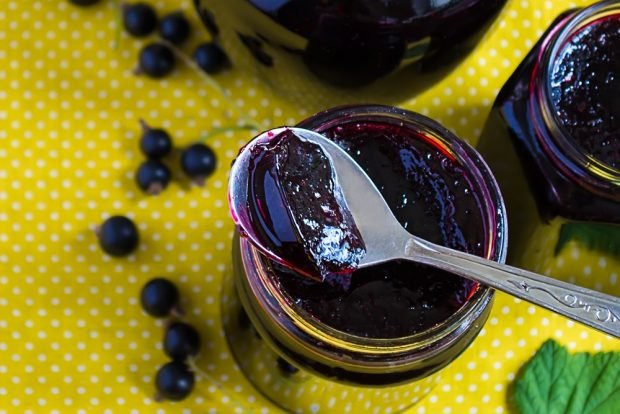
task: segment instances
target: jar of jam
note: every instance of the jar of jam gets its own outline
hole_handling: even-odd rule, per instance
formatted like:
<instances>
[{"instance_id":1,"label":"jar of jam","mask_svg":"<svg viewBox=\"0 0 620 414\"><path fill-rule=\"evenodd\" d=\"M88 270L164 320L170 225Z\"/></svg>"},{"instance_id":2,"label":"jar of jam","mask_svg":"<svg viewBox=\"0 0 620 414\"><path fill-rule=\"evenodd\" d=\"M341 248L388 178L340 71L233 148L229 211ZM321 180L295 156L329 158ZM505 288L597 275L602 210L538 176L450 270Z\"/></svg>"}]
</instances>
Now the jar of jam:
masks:
<instances>
[{"instance_id":1,"label":"jar of jam","mask_svg":"<svg viewBox=\"0 0 620 414\"><path fill-rule=\"evenodd\" d=\"M509 263L549 273L587 287L617 292L613 268L620 270L620 144L620 1L604 1L583 9L564 13L555 21L500 91L478 146L497 178L506 200L511 232ZM607 267L612 269L610 278L591 277L591 273ZM568 252L582 263L564 266ZM566 249L570 243L581 243L583 254L577 249Z\"/></svg>"},{"instance_id":2,"label":"jar of jam","mask_svg":"<svg viewBox=\"0 0 620 414\"><path fill-rule=\"evenodd\" d=\"M261 78L282 96L304 104L304 108L355 102L377 102L394 103L403 101L431 85L445 75L473 49L507 0L396 0L388 1L362 0L282 0L278 1L256 0L195 0L198 11L209 31L221 41L236 65Z\"/></svg>"},{"instance_id":3,"label":"jar of jam","mask_svg":"<svg viewBox=\"0 0 620 414\"><path fill-rule=\"evenodd\" d=\"M225 280L222 307L224 330L233 355L243 372L256 388L276 404L293 412L316 412L327 409L333 412L400 411L416 403L439 382L442 369L461 354L479 333L491 309L493 290L444 271L410 262L398 261L356 270L346 284L337 278L318 282L270 260L251 244L251 238L237 235L233 243L233 275ZM327 110L302 122L297 126L320 132L340 145L356 160L381 191L397 218L407 230L430 241L502 262L506 253L507 227L503 201L495 181L484 161L475 150L432 120L411 112L387 106L353 106ZM282 217L282 223L271 223L276 229L287 220Z\"/></svg>"}]
</instances>

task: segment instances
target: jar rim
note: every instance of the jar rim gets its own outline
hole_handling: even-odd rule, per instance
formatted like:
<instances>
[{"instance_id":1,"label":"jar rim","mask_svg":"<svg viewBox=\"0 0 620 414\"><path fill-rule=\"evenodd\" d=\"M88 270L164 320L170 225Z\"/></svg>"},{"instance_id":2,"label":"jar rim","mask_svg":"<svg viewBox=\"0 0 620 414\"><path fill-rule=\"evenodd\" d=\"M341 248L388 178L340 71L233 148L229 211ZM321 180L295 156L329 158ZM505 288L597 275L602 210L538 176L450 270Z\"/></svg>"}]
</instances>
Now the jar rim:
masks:
<instances>
[{"instance_id":1,"label":"jar rim","mask_svg":"<svg viewBox=\"0 0 620 414\"><path fill-rule=\"evenodd\" d=\"M488 232L486 240L486 257L502 262L506 259L507 243L507 222L503 200L497 184L488 167L480 155L474 149L436 122L419 114L390 106L376 105L356 105L333 108L319 113L299 123L300 127L321 131L335 124L362 119L392 121L420 129L439 137L449 144L455 152L457 161L466 164L477 186L486 193L481 197L482 201L483 220ZM412 335L398 338L368 338L343 332L313 318L303 318L303 310L297 309L286 301L285 295L276 288L267 275L263 275L264 279L250 290L257 288L265 289L277 300L270 304L273 311L280 317L283 313L295 323L285 325L303 330L304 335L315 336L319 342L331 341L336 347L355 353L381 355L400 354L434 346L442 340L465 330L490 303L493 295L493 289L481 285L469 300L449 318L434 327ZM253 246L249 246L256 254L261 255Z\"/></svg>"},{"instance_id":2,"label":"jar rim","mask_svg":"<svg viewBox=\"0 0 620 414\"><path fill-rule=\"evenodd\" d=\"M541 131L539 126L537 136L547 154L560 169L580 185L609 197L609 190L616 193L620 188L620 169L616 169L592 156L585 153L578 145L562 122L556 110L552 97L552 74L557 60L563 51L567 42L585 27L602 18L608 16L617 15L620 19L620 3L613 0L606 0L584 8L566 17L556 30L551 31L543 42L539 53L538 62L534 69L531 81L531 87L534 93L530 95L535 100L533 108L539 108L540 113L534 109L533 114L535 120L540 121L548 131Z\"/></svg>"}]
</instances>

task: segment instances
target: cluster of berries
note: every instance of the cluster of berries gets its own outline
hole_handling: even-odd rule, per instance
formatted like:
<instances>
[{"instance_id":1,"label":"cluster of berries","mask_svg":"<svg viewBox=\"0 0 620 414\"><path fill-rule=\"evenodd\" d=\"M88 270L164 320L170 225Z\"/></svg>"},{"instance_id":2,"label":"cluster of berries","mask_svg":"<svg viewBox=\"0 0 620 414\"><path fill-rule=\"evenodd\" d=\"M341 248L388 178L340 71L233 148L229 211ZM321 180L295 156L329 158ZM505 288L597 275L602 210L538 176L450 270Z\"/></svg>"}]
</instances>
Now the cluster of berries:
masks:
<instances>
[{"instance_id":1,"label":"cluster of berries","mask_svg":"<svg viewBox=\"0 0 620 414\"><path fill-rule=\"evenodd\" d=\"M199 353L201 344L200 336L197 330L191 325L181 321L171 320L166 325L163 342L163 349L166 355L172 359L158 369L155 380L157 392L155 399L159 401L164 400L179 401L185 399L192 391L195 381L195 375L188 362ZM140 299L143 310L152 317L161 318L178 317L184 315L179 304L180 296L177 288L172 282L164 278L154 278L145 284L141 292Z\"/></svg>"},{"instance_id":2,"label":"cluster of berries","mask_svg":"<svg viewBox=\"0 0 620 414\"><path fill-rule=\"evenodd\" d=\"M195 382L195 367L191 360L199 354L201 344L200 334L191 324L178 320L183 314L179 304L180 296L177 287L170 281L164 278L154 278L143 286L140 296L142 308L147 314L156 318L167 318L162 348L171 361L159 367L155 378L156 400L181 401L192 392ZM133 37L146 37L157 29L162 41L149 43L140 50L138 72L154 78L161 78L172 72L176 63L174 49L187 41L191 34L191 25L183 13L179 11L168 14L159 20L153 7L143 2L122 5L122 16L124 29ZM140 149L146 159L136 171L135 180L140 189L148 194L157 194L167 187L172 177L171 171L162 160L172 154L174 147L170 134L164 129L151 127L141 119L142 135L140 139ZM138 229L134 222L126 216L118 215L106 219L96 230L100 247L106 253L115 257L127 256L134 252L140 241ZM218 161L213 150L205 144L196 143L180 151L180 168L196 185L204 185L205 180L214 173ZM229 66L229 58L216 42L207 42L199 45L194 52L193 59L197 66L208 74L216 73ZM100 0L68 0L77 6L92 6Z\"/></svg>"},{"instance_id":3,"label":"cluster of berries","mask_svg":"<svg viewBox=\"0 0 620 414\"><path fill-rule=\"evenodd\" d=\"M189 38L191 34L191 26L189 21L182 11L171 12L159 19L155 10L151 5L145 2L122 4L122 15L123 25L127 33L134 37L141 38L151 35L157 29L160 37L163 41L155 41L144 46L140 51L136 73L146 75L153 78L162 78L170 74L176 66L176 58L173 48L182 46ZM209 74L216 74L230 65L230 60L218 43L212 41L199 44L194 51L192 56L195 63L200 69ZM100 0L69 0L74 4L80 6L88 6L96 4Z\"/></svg>"},{"instance_id":4,"label":"cluster of berries","mask_svg":"<svg viewBox=\"0 0 620 414\"><path fill-rule=\"evenodd\" d=\"M138 72L154 78L163 78L172 72L176 64L175 53L171 47L183 45L191 35L191 26L188 20L180 10L164 16L159 23L159 35L165 42L152 42L143 47L139 55ZM158 17L153 7L146 3L139 2L137 3L123 5L123 24L126 31L134 37L144 37L150 35L158 27ZM199 44L193 54L194 61L198 67L207 73L212 74L219 72L229 64L229 60L227 56L218 44L213 42L207 42Z\"/></svg>"},{"instance_id":5,"label":"cluster of berries","mask_svg":"<svg viewBox=\"0 0 620 414\"><path fill-rule=\"evenodd\" d=\"M172 174L170 170L162 160L165 157L170 155L173 150L173 143L170 134L164 129L150 127L145 121L139 120L143 131L140 141L140 150L147 159L139 166L135 176L136 183L141 190L150 195L156 195L165 189L171 180ZM195 143L181 151L180 165L183 172L197 185L203 186L206 180L214 173L217 165L217 159L213 150L207 145L200 143Z\"/></svg>"}]
</instances>

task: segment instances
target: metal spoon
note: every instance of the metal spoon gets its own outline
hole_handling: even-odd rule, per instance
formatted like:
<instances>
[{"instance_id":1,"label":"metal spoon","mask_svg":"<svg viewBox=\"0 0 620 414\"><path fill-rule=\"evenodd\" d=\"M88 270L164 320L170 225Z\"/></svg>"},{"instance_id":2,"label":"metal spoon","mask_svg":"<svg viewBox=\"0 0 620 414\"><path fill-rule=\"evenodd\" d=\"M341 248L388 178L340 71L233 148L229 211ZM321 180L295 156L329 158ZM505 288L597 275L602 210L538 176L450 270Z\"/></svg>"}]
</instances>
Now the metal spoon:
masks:
<instances>
[{"instance_id":1,"label":"metal spoon","mask_svg":"<svg viewBox=\"0 0 620 414\"><path fill-rule=\"evenodd\" d=\"M267 135L274 136L288 129L304 140L319 145L329 159L343 193L348 208L352 215L366 245L366 254L357 267L362 268L394 260L408 260L432 266L492 287L614 336L620 339L620 298L594 291L532 272L502 264L473 255L431 243L407 232L397 220L381 194L372 181L354 160L339 146L319 133L304 129L291 127L274 129ZM240 154L232 168L229 190L229 198L235 220L240 227L249 229L248 216L243 210L247 205L247 195L243 181L247 174L248 153L252 146L251 142ZM255 245L276 261L284 261L262 245L260 240L251 240Z\"/></svg>"}]
</instances>

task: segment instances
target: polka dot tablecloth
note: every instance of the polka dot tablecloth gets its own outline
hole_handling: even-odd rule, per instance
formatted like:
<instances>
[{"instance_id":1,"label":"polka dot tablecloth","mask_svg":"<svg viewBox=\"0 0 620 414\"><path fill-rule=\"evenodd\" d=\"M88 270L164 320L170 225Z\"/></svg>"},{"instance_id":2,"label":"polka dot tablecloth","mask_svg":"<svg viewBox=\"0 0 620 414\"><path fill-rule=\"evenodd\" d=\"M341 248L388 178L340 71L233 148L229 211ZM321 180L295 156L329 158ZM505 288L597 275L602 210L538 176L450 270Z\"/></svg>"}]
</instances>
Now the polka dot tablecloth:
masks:
<instances>
[{"instance_id":1,"label":"polka dot tablecloth","mask_svg":"<svg viewBox=\"0 0 620 414\"><path fill-rule=\"evenodd\" d=\"M238 148L250 138L248 131L227 132L207 139L219 157L220 166L205 188L191 187L172 161L175 182L158 197L143 196L133 181L134 172L143 158L138 149L139 118L172 131L177 148L196 141L215 128L230 126L246 114L259 122L262 128L297 122L310 113L282 100L260 81L235 69L216 78L229 97L186 64L180 64L172 76L158 82L133 75L137 53L146 40L134 40L117 30L117 3L103 0L98 6L80 9L63 0L3 0L0 5L0 293L0 413L137 412L178 413L243 412L237 401L256 413L279 412L277 408L254 390L236 367L224 339L220 321L219 294L221 278L229 271L232 228L225 197L227 170ZM420 413L499 413L508 411L507 390L520 367L547 338L555 338L573 350L620 350L620 342L506 295L498 294L490 319L472 346L444 372L442 383L410 411ZM558 12L589 2L511 0L476 51L457 70L432 89L401 105L439 120L469 142L475 143L497 91ZM142 283L159 274L175 281L180 289L188 320L198 328L205 342L197 366L213 379L200 376L192 395L181 403L154 403L154 373L167 360L161 348L162 324L143 314L137 299ZM618 295L619 258L584 251L576 242L571 242L560 256L537 261L540 270L555 274L579 273ZM112 259L100 251L93 229L108 216L125 213L138 223L142 241L136 254L126 259ZM199 24L190 1L153 1L159 13L181 8L191 17L196 32L184 52L208 36Z\"/></svg>"}]
</instances>

